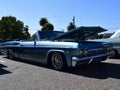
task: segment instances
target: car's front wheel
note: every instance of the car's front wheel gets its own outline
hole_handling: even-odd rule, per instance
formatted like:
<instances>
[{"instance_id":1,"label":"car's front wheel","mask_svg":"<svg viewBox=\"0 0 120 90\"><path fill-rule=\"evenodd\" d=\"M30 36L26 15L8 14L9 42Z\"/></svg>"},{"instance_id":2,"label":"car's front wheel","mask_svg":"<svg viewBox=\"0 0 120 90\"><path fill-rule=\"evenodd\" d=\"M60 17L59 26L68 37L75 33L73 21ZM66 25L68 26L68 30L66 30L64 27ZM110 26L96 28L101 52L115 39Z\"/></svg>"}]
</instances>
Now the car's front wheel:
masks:
<instances>
[{"instance_id":1,"label":"car's front wheel","mask_svg":"<svg viewBox=\"0 0 120 90\"><path fill-rule=\"evenodd\" d=\"M51 61L51 66L56 70L64 70L66 67L66 62L65 58L62 54L58 52L54 52L53 54L52 52Z\"/></svg>"}]
</instances>

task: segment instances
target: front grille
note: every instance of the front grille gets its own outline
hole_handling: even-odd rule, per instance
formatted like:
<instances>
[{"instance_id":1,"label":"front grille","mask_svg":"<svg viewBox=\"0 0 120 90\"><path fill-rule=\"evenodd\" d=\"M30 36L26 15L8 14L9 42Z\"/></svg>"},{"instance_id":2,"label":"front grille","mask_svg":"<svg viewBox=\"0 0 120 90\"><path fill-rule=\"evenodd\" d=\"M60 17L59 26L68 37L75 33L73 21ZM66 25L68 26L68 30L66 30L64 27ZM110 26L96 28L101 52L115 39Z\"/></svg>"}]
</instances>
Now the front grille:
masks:
<instances>
[{"instance_id":1,"label":"front grille","mask_svg":"<svg viewBox=\"0 0 120 90\"><path fill-rule=\"evenodd\" d=\"M98 48L96 49L91 49L87 50L90 52L88 54L76 55L76 56L80 58L85 57L97 56L98 55L105 54L107 52L103 49L105 48Z\"/></svg>"},{"instance_id":2,"label":"front grille","mask_svg":"<svg viewBox=\"0 0 120 90\"><path fill-rule=\"evenodd\" d=\"M95 49L91 49L89 50L89 54L86 56L93 56L101 54L104 54L105 52L103 48L99 48Z\"/></svg>"}]
</instances>

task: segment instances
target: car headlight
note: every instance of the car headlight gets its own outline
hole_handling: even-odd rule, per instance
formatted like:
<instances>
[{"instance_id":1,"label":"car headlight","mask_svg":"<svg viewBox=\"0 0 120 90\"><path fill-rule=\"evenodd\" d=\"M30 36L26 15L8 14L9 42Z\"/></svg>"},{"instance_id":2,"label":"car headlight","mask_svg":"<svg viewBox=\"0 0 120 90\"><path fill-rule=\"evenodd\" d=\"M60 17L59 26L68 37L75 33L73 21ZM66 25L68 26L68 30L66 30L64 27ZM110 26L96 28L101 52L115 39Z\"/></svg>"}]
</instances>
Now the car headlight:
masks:
<instances>
[{"instance_id":1,"label":"car headlight","mask_svg":"<svg viewBox=\"0 0 120 90\"><path fill-rule=\"evenodd\" d=\"M87 49L85 50L79 50L79 55L83 56L81 55L87 55L89 52Z\"/></svg>"},{"instance_id":2,"label":"car headlight","mask_svg":"<svg viewBox=\"0 0 120 90\"><path fill-rule=\"evenodd\" d=\"M79 50L79 55L83 55L84 51L83 50Z\"/></svg>"},{"instance_id":3,"label":"car headlight","mask_svg":"<svg viewBox=\"0 0 120 90\"><path fill-rule=\"evenodd\" d=\"M87 51L86 49L83 54L86 55L89 53L88 49Z\"/></svg>"},{"instance_id":4,"label":"car headlight","mask_svg":"<svg viewBox=\"0 0 120 90\"><path fill-rule=\"evenodd\" d=\"M111 51L113 48L112 46L109 47Z\"/></svg>"},{"instance_id":5,"label":"car headlight","mask_svg":"<svg viewBox=\"0 0 120 90\"><path fill-rule=\"evenodd\" d=\"M109 51L113 49L112 46L110 46L105 48L107 49L105 50Z\"/></svg>"}]
</instances>

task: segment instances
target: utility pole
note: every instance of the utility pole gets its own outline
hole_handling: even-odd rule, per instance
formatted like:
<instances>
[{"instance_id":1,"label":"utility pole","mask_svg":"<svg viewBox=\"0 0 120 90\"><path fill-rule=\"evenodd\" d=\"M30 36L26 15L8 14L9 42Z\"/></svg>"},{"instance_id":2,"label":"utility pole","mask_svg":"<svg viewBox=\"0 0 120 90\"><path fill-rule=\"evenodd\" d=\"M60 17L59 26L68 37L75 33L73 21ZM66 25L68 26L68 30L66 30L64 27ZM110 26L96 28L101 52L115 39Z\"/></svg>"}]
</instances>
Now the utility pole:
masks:
<instances>
[{"instance_id":1,"label":"utility pole","mask_svg":"<svg viewBox=\"0 0 120 90\"><path fill-rule=\"evenodd\" d=\"M75 17L74 15L72 21L73 19L73 24L75 27Z\"/></svg>"}]
</instances>

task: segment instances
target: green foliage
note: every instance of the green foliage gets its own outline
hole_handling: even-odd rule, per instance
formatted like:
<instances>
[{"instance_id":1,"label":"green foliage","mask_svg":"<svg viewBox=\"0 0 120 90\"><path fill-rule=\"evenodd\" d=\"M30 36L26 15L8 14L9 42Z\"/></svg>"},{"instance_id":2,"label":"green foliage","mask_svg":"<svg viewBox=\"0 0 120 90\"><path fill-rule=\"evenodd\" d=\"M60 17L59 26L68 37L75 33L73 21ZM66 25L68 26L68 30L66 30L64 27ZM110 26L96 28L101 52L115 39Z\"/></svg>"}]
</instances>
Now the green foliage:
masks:
<instances>
[{"instance_id":1,"label":"green foliage","mask_svg":"<svg viewBox=\"0 0 120 90\"><path fill-rule=\"evenodd\" d=\"M4 39L2 40L7 40L8 39L9 40L21 38L23 26L23 22L19 20L16 20L16 18L11 16L6 16L8 17L2 17L2 19L0 21L0 38Z\"/></svg>"},{"instance_id":2,"label":"green foliage","mask_svg":"<svg viewBox=\"0 0 120 90\"><path fill-rule=\"evenodd\" d=\"M13 40L17 39L20 40L18 39L23 39L24 35L23 31L24 27L24 23L21 21L16 19L16 17L10 16L5 16L7 17L2 17L0 21L0 38L4 41L9 40Z\"/></svg>"},{"instance_id":3,"label":"green foliage","mask_svg":"<svg viewBox=\"0 0 120 90\"><path fill-rule=\"evenodd\" d=\"M50 23L45 23L47 24L44 24L41 30L52 30L53 31L54 30L54 26Z\"/></svg>"},{"instance_id":4,"label":"green foliage","mask_svg":"<svg viewBox=\"0 0 120 90\"><path fill-rule=\"evenodd\" d=\"M22 39L26 39L24 40L30 39L30 35L29 31L28 33L29 29L27 25L24 27L23 34L23 35Z\"/></svg>"},{"instance_id":5,"label":"green foliage","mask_svg":"<svg viewBox=\"0 0 120 90\"><path fill-rule=\"evenodd\" d=\"M30 39L30 34L28 32L24 32L23 35L22 39L26 40Z\"/></svg>"},{"instance_id":6,"label":"green foliage","mask_svg":"<svg viewBox=\"0 0 120 90\"><path fill-rule=\"evenodd\" d=\"M71 21L70 23L67 27L68 32L69 31L76 28L76 27Z\"/></svg>"},{"instance_id":7,"label":"green foliage","mask_svg":"<svg viewBox=\"0 0 120 90\"><path fill-rule=\"evenodd\" d=\"M48 22L47 18L41 18L39 22L40 25L42 26L47 23L48 23Z\"/></svg>"},{"instance_id":8,"label":"green foliage","mask_svg":"<svg viewBox=\"0 0 120 90\"><path fill-rule=\"evenodd\" d=\"M49 30L53 31L54 30L54 26L50 23L49 22L47 19L48 18L41 18L39 22L39 24L42 26L41 30Z\"/></svg>"},{"instance_id":9,"label":"green foliage","mask_svg":"<svg viewBox=\"0 0 120 90\"><path fill-rule=\"evenodd\" d=\"M34 33L31 38L33 40L35 40L36 36Z\"/></svg>"}]
</instances>

